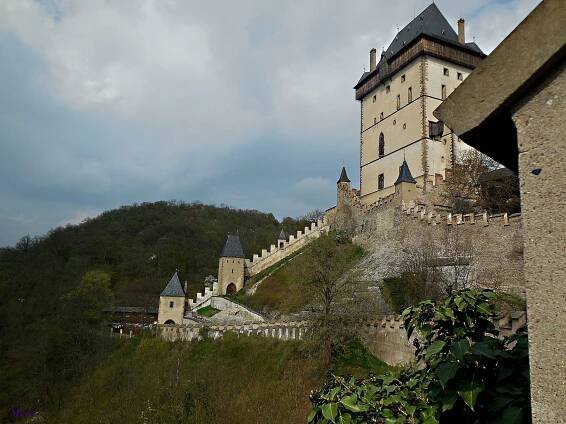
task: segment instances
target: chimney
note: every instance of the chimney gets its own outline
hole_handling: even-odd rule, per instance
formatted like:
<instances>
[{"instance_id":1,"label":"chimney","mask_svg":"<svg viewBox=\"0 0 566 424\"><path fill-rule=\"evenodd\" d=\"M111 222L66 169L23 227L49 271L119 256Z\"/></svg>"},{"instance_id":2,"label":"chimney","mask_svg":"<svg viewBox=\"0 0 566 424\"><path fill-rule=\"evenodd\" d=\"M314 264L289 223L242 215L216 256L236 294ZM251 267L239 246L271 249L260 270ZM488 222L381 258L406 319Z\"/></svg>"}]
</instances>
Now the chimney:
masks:
<instances>
[{"instance_id":1,"label":"chimney","mask_svg":"<svg viewBox=\"0 0 566 424\"><path fill-rule=\"evenodd\" d=\"M461 18L457 21L458 25L458 42L459 42L463 44L465 43L465 20Z\"/></svg>"},{"instance_id":2,"label":"chimney","mask_svg":"<svg viewBox=\"0 0 566 424\"><path fill-rule=\"evenodd\" d=\"M371 72L376 69L376 49L374 48L373 47L370 51L370 72Z\"/></svg>"}]
</instances>

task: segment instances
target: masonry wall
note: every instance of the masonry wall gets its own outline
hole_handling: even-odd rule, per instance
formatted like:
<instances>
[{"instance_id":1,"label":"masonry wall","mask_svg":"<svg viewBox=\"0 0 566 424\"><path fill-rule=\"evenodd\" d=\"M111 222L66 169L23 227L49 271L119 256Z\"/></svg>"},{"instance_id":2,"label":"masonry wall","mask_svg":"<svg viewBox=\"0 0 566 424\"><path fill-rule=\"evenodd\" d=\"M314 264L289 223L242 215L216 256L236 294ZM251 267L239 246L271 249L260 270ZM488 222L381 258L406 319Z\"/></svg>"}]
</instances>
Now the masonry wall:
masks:
<instances>
[{"instance_id":1,"label":"masonry wall","mask_svg":"<svg viewBox=\"0 0 566 424\"><path fill-rule=\"evenodd\" d=\"M233 283L236 287L236 292L244 287L244 274L245 258L228 258L222 257L219 259L218 282L218 294L225 295L227 292L227 287Z\"/></svg>"},{"instance_id":2,"label":"masonry wall","mask_svg":"<svg viewBox=\"0 0 566 424\"><path fill-rule=\"evenodd\" d=\"M185 300L183 297L169 297L161 296L160 299L158 317L158 323L162 324L171 319L175 324L179 324L183 321ZM170 307L171 302L173 303L173 307Z\"/></svg>"},{"instance_id":3,"label":"masonry wall","mask_svg":"<svg viewBox=\"0 0 566 424\"><path fill-rule=\"evenodd\" d=\"M562 64L556 67L554 72L547 74L546 80L536 87L516 109L513 118L517 130L519 153L519 170L522 204L525 227L525 272L526 276L529 320L529 342L533 423L566 423L566 404L564 397L566 390L566 333L563 326L566 321L566 221L563 216L566 193L564 182L566 171L566 150L564 118L566 114L566 66L563 58Z\"/></svg>"}]
</instances>

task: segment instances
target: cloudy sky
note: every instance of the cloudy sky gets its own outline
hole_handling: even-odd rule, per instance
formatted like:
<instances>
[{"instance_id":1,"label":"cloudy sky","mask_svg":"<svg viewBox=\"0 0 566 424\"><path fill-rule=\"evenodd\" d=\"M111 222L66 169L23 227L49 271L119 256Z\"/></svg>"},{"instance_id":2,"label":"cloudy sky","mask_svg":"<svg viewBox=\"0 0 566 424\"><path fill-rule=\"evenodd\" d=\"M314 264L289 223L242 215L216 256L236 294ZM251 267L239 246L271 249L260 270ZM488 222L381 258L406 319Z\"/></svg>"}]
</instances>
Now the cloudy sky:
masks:
<instances>
[{"instance_id":1,"label":"cloudy sky","mask_svg":"<svg viewBox=\"0 0 566 424\"><path fill-rule=\"evenodd\" d=\"M90 0L0 0L0 245L12 245L24 234L39 235L58 225L74 223L108 209L136 202L177 199L272 211L278 218L300 215L315 208L323 209L332 205L340 166L345 164L355 185L359 134L359 107L352 88L367 62L369 49L387 47L395 32L429 4L429 0L388 1L380 0L314 0L304 1L236 0L179 1L169 0L104 1ZM437 4L451 23L464 16L468 35L488 53L535 7L539 0L437 0Z\"/></svg>"}]
</instances>

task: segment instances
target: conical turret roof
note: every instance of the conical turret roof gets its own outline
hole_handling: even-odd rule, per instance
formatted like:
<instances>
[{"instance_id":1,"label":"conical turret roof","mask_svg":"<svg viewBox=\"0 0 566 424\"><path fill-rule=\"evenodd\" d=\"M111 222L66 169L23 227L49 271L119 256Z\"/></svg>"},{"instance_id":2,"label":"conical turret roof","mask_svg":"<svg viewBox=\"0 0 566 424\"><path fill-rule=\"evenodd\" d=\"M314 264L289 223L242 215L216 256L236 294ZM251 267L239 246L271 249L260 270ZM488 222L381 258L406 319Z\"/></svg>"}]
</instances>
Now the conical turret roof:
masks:
<instances>
[{"instance_id":1,"label":"conical turret roof","mask_svg":"<svg viewBox=\"0 0 566 424\"><path fill-rule=\"evenodd\" d=\"M286 235L283 229L281 229L281 231L278 237L278 240L286 240Z\"/></svg>"},{"instance_id":2,"label":"conical turret roof","mask_svg":"<svg viewBox=\"0 0 566 424\"><path fill-rule=\"evenodd\" d=\"M222 257L243 258L245 257L242 246L241 245L240 240L238 235L228 235L220 256Z\"/></svg>"},{"instance_id":3,"label":"conical turret roof","mask_svg":"<svg viewBox=\"0 0 566 424\"><path fill-rule=\"evenodd\" d=\"M413 177L406 161L405 159L402 164L399 168L399 175L397 179L394 184L396 185L403 182L412 183L416 184L416 180Z\"/></svg>"},{"instance_id":4,"label":"conical turret roof","mask_svg":"<svg viewBox=\"0 0 566 424\"><path fill-rule=\"evenodd\" d=\"M339 180L338 179L337 183L347 182L347 183L351 182L347 175L345 167L343 165L341 172Z\"/></svg>"},{"instance_id":5,"label":"conical turret roof","mask_svg":"<svg viewBox=\"0 0 566 424\"><path fill-rule=\"evenodd\" d=\"M185 297L185 293L181 284L177 270L168 283L163 291L162 290L161 296L174 297Z\"/></svg>"}]
</instances>

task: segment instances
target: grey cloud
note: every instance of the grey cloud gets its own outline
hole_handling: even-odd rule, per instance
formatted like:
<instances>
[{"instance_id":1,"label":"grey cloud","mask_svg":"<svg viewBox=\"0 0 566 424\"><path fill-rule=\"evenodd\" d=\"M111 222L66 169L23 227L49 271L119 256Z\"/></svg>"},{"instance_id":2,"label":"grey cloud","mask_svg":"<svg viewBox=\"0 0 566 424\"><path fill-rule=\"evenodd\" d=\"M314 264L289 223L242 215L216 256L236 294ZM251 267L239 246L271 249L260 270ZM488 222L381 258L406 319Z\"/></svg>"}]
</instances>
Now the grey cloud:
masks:
<instances>
[{"instance_id":1,"label":"grey cloud","mask_svg":"<svg viewBox=\"0 0 566 424\"><path fill-rule=\"evenodd\" d=\"M387 46L399 26L429 4L425 1L377 3L369 0L351 2L314 0L309 2L239 1L135 1L107 2L7 0L0 4L0 53L5 59L0 64L0 232L0 245L14 243L23 233L41 234L53 226L126 203L164 199L198 200L274 212L279 217L304 214L308 209L329 207L334 200L334 182L343 161L348 168L351 179L357 179L359 106L354 100L352 87L362 73L369 48ZM488 1L444 1L438 5L452 23L460 16L467 17L468 37L476 36L479 44L488 52L538 3L534 0Z\"/></svg>"}]
</instances>

